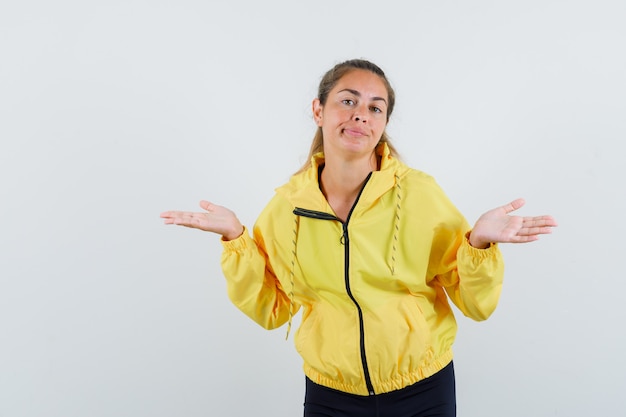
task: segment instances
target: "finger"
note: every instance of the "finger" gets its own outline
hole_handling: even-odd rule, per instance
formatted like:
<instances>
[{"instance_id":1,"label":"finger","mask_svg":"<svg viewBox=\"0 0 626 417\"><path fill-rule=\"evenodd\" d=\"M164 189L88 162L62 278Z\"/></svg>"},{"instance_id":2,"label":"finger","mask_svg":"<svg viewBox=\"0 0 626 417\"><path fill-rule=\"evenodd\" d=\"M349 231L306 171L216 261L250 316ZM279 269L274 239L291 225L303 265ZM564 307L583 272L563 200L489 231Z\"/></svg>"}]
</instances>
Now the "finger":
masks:
<instances>
[{"instance_id":1,"label":"finger","mask_svg":"<svg viewBox=\"0 0 626 417\"><path fill-rule=\"evenodd\" d=\"M190 215L192 214L192 212L180 211L167 211L162 213L161 213L160 217L177 217L181 216Z\"/></svg>"},{"instance_id":2,"label":"finger","mask_svg":"<svg viewBox=\"0 0 626 417\"><path fill-rule=\"evenodd\" d=\"M204 200L201 200L199 204L201 208L207 211L211 211L214 205L208 201Z\"/></svg>"},{"instance_id":3,"label":"finger","mask_svg":"<svg viewBox=\"0 0 626 417\"><path fill-rule=\"evenodd\" d=\"M502 207L505 211L507 214L519 209L520 208L525 204L525 200L523 198L519 198L503 206Z\"/></svg>"},{"instance_id":4,"label":"finger","mask_svg":"<svg viewBox=\"0 0 626 417\"><path fill-rule=\"evenodd\" d=\"M536 235L529 235L525 236L516 236L513 240L512 238L511 243L526 243L535 241L539 239L540 238Z\"/></svg>"},{"instance_id":5,"label":"finger","mask_svg":"<svg viewBox=\"0 0 626 417\"><path fill-rule=\"evenodd\" d=\"M194 222L194 213L184 212L186 213L181 213L177 216L172 219L173 220L173 224L184 226L191 226Z\"/></svg>"},{"instance_id":6,"label":"finger","mask_svg":"<svg viewBox=\"0 0 626 417\"><path fill-rule=\"evenodd\" d=\"M558 226L558 225L555 219L551 216L547 215L542 215L544 216L536 216L535 219L537 219L542 225L554 227Z\"/></svg>"},{"instance_id":7,"label":"finger","mask_svg":"<svg viewBox=\"0 0 626 417\"><path fill-rule=\"evenodd\" d=\"M516 235L525 237L543 234L552 234L552 225L546 225L543 220L525 220L522 226L518 231Z\"/></svg>"},{"instance_id":8,"label":"finger","mask_svg":"<svg viewBox=\"0 0 626 417\"><path fill-rule=\"evenodd\" d=\"M551 234L552 232L552 228L550 227L531 227L529 228L525 228L521 230L520 231L519 235L531 236L543 234Z\"/></svg>"},{"instance_id":9,"label":"finger","mask_svg":"<svg viewBox=\"0 0 626 417\"><path fill-rule=\"evenodd\" d=\"M160 217L164 219L175 220L173 219L179 218L184 215L184 213L179 211L169 211L161 214Z\"/></svg>"},{"instance_id":10,"label":"finger","mask_svg":"<svg viewBox=\"0 0 626 417\"><path fill-rule=\"evenodd\" d=\"M552 216L546 215L542 216L524 217L523 227L541 227L545 226L554 227L558 225L555 220Z\"/></svg>"}]
</instances>

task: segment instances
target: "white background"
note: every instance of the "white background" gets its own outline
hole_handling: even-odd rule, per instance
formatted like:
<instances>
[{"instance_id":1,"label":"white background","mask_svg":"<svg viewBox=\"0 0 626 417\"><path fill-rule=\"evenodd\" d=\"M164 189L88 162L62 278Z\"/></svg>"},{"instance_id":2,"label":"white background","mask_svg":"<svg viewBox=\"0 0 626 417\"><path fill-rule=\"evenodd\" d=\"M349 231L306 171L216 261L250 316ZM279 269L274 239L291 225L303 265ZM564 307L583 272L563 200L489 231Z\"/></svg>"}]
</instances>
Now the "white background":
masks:
<instances>
[{"instance_id":1,"label":"white background","mask_svg":"<svg viewBox=\"0 0 626 417\"><path fill-rule=\"evenodd\" d=\"M528 201L521 214L553 214L560 223L555 233L529 245L502 246L507 265L502 301L491 319L479 324L458 315L459 335L455 346L459 417L622 416L626 374L623 295L626 285L623 271L625 224L623 147L626 136L626 3L620 0L568 1L253 1L4 1L0 10L0 417L301 416L305 380L291 339L284 342L285 328L267 333L229 304L219 264L221 247L217 236L161 224L159 213L169 209L195 210L202 197L229 206L250 226L278 186L303 163L315 128L309 110L321 75L334 64L349 58L368 58L384 68L397 92L397 108L388 130L407 163L434 176L471 223L485 210L522 196Z\"/></svg>"}]
</instances>

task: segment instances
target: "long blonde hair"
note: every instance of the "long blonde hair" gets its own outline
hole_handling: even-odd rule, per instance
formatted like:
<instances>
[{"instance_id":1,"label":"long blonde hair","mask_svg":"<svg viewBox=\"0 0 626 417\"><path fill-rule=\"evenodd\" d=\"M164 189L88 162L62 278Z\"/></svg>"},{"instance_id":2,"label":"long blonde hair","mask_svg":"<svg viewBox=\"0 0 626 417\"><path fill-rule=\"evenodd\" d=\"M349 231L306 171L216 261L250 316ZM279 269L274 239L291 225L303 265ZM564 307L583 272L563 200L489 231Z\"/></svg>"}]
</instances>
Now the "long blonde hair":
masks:
<instances>
[{"instance_id":1,"label":"long blonde hair","mask_svg":"<svg viewBox=\"0 0 626 417\"><path fill-rule=\"evenodd\" d=\"M344 75L353 70L360 69L369 71L379 76L386 88L388 93L387 118L388 122L394 108L395 102L395 92L382 69L373 63L369 61L361 59L354 59L341 62L325 73L320 82L318 89L318 98L322 106L326 104L330 92ZM312 156L323 151L323 135L321 127L318 127L313 139L308 156L304 164L297 172L301 172L305 170L310 166ZM398 152L392 144L385 130L380 139L379 143L386 143L392 156L398 157Z\"/></svg>"}]
</instances>

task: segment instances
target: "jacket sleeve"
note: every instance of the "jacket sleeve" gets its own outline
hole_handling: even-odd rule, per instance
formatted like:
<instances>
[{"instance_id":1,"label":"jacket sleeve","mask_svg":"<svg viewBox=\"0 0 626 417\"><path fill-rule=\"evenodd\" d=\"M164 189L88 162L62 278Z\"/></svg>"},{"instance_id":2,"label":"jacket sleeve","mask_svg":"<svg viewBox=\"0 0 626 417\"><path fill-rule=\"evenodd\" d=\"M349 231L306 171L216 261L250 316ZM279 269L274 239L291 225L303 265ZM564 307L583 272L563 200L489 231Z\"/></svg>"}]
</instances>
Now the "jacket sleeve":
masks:
<instances>
[{"instance_id":1,"label":"jacket sleeve","mask_svg":"<svg viewBox=\"0 0 626 417\"><path fill-rule=\"evenodd\" d=\"M222 269L226 280L228 295L233 304L249 317L266 329L273 329L281 326L289 320L290 299L288 293L284 291L276 275L273 264L284 264L272 246L270 249L265 243L280 240L281 236L273 236L271 224L276 223L267 220L274 216L271 212L274 205L271 201L255 224L253 239L246 228L240 237L231 241L222 241L223 247L221 262ZM273 251L274 259L267 253ZM291 306L295 313L297 306Z\"/></svg>"},{"instance_id":2,"label":"jacket sleeve","mask_svg":"<svg viewBox=\"0 0 626 417\"><path fill-rule=\"evenodd\" d=\"M478 249L471 246L468 239L470 232L470 227L465 218L439 188L434 194L433 202L434 208L433 214L437 219L430 253L429 268L432 279L444 288L450 299L464 315L477 321L485 320L493 313L497 306L501 292L504 273L504 265L502 255L496 243L485 249Z\"/></svg>"},{"instance_id":3,"label":"jacket sleeve","mask_svg":"<svg viewBox=\"0 0 626 417\"><path fill-rule=\"evenodd\" d=\"M470 232L462 236L461 244L456 251L456 266L450 272L439 277L440 281L444 287L449 297L464 315L478 321L485 320L493 313L497 306L501 292L504 273L504 265L501 253L496 243L485 249L479 249L472 247L469 243L468 237Z\"/></svg>"}]
</instances>

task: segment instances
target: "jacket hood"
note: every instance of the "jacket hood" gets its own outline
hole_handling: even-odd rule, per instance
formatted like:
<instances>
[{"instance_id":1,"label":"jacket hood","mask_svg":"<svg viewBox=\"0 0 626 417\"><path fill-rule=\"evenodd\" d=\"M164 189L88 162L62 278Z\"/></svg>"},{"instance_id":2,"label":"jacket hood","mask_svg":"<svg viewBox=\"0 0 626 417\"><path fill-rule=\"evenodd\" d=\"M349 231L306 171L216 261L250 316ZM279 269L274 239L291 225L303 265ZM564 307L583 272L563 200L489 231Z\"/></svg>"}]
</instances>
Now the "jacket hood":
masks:
<instances>
[{"instance_id":1,"label":"jacket hood","mask_svg":"<svg viewBox=\"0 0 626 417\"><path fill-rule=\"evenodd\" d=\"M288 183L276 189L276 193L287 199L294 208L299 207L321 212L332 212L325 198L320 189L318 178L319 167L325 162L324 153L318 153L312 156L310 167L306 170L294 175ZM398 179L408 172L410 168L392 156L386 143L381 143L376 147L376 152L381 158L381 165L379 171L374 171L368 183L359 199L359 204L369 205L390 189L396 185Z\"/></svg>"}]
</instances>

